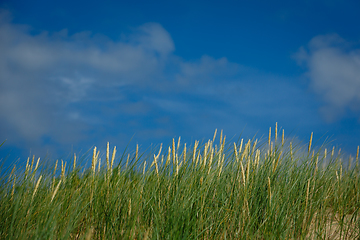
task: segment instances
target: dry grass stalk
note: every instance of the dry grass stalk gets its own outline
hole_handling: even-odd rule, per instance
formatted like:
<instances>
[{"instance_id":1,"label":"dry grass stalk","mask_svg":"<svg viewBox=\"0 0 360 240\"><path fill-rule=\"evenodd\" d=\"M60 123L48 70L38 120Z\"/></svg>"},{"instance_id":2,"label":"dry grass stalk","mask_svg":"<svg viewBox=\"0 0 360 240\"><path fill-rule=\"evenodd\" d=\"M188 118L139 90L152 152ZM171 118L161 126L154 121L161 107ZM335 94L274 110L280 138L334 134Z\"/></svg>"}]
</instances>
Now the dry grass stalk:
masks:
<instances>
[{"instance_id":1,"label":"dry grass stalk","mask_svg":"<svg viewBox=\"0 0 360 240\"><path fill-rule=\"evenodd\" d=\"M73 172L76 168L76 155L74 152L74 156L73 167Z\"/></svg>"},{"instance_id":2,"label":"dry grass stalk","mask_svg":"<svg viewBox=\"0 0 360 240\"><path fill-rule=\"evenodd\" d=\"M29 160L29 156L27 159L27 160L25 172L25 179L26 179L28 174L30 170Z\"/></svg>"},{"instance_id":3,"label":"dry grass stalk","mask_svg":"<svg viewBox=\"0 0 360 240\"><path fill-rule=\"evenodd\" d=\"M243 143L243 139L241 139L241 141L238 152L240 154L242 150Z\"/></svg>"},{"instance_id":4,"label":"dry grass stalk","mask_svg":"<svg viewBox=\"0 0 360 240\"><path fill-rule=\"evenodd\" d=\"M217 129L215 129L215 130L212 142L215 142L216 135L217 133Z\"/></svg>"},{"instance_id":5,"label":"dry grass stalk","mask_svg":"<svg viewBox=\"0 0 360 240\"><path fill-rule=\"evenodd\" d=\"M186 161L186 143L184 144L183 155L183 160L185 164Z\"/></svg>"},{"instance_id":6,"label":"dry grass stalk","mask_svg":"<svg viewBox=\"0 0 360 240\"><path fill-rule=\"evenodd\" d=\"M271 153L271 128L270 126L269 131L268 141L269 149L269 156Z\"/></svg>"},{"instance_id":7,"label":"dry grass stalk","mask_svg":"<svg viewBox=\"0 0 360 240\"><path fill-rule=\"evenodd\" d=\"M257 146L258 139L256 139L254 143L253 143L251 155L253 155L255 150L256 144Z\"/></svg>"},{"instance_id":8,"label":"dry grass stalk","mask_svg":"<svg viewBox=\"0 0 360 240\"><path fill-rule=\"evenodd\" d=\"M168 150L167 159L166 160L165 167L166 167L170 164L171 152L171 147L169 147Z\"/></svg>"},{"instance_id":9,"label":"dry grass stalk","mask_svg":"<svg viewBox=\"0 0 360 240\"><path fill-rule=\"evenodd\" d=\"M238 157L237 147L235 141L234 144L234 148L235 158L237 162L239 158Z\"/></svg>"},{"instance_id":10,"label":"dry grass stalk","mask_svg":"<svg viewBox=\"0 0 360 240\"><path fill-rule=\"evenodd\" d=\"M158 155L157 157L154 153L154 158L153 162L151 166L154 165L155 165L155 167L157 175L160 174L158 172L158 168L157 161Z\"/></svg>"},{"instance_id":11,"label":"dry grass stalk","mask_svg":"<svg viewBox=\"0 0 360 240\"><path fill-rule=\"evenodd\" d=\"M55 196L59 189L60 185L62 181L60 180L57 185L52 195L51 202L52 202Z\"/></svg>"},{"instance_id":12,"label":"dry grass stalk","mask_svg":"<svg viewBox=\"0 0 360 240\"><path fill-rule=\"evenodd\" d=\"M143 171L143 176L145 174L146 164L146 159L144 162Z\"/></svg>"},{"instance_id":13,"label":"dry grass stalk","mask_svg":"<svg viewBox=\"0 0 360 240\"><path fill-rule=\"evenodd\" d=\"M220 137L220 147L222 144L222 140L223 134L223 130L221 130Z\"/></svg>"},{"instance_id":14,"label":"dry grass stalk","mask_svg":"<svg viewBox=\"0 0 360 240\"><path fill-rule=\"evenodd\" d=\"M220 165L218 177L220 177L222 170L224 162L225 155L222 155L222 159Z\"/></svg>"},{"instance_id":15,"label":"dry grass stalk","mask_svg":"<svg viewBox=\"0 0 360 240\"><path fill-rule=\"evenodd\" d=\"M179 165L178 156L176 153L175 157L176 163L176 176L177 176L179 172L179 168L180 166Z\"/></svg>"},{"instance_id":16,"label":"dry grass stalk","mask_svg":"<svg viewBox=\"0 0 360 240\"><path fill-rule=\"evenodd\" d=\"M258 168L260 160L260 149L257 149L255 155L255 160L254 165L255 163L256 168Z\"/></svg>"},{"instance_id":17,"label":"dry grass stalk","mask_svg":"<svg viewBox=\"0 0 360 240\"><path fill-rule=\"evenodd\" d=\"M194 147L193 150L193 154L192 161L195 162L196 152L196 150L198 146L199 141L195 141ZM216 130L215 133L216 135Z\"/></svg>"},{"instance_id":18,"label":"dry grass stalk","mask_svg":"<svg viewBox=\"0 0 360 240\"><path fill-rule=\"evenodd\" d=\"M138 160L139 147L137 143L136 148L135 157L135 161Z\"/></svg>"},{"instance_id":19,"label":"dry grass stalk","mask_svg":"<svg viewBox=\"0 0 360 240\"><path fill-rule=\"evenodd\" d=\"M95 175L96 166L97 162L97 158L96 155L97 157L96 151L97 153L96 145L93 150L92 163L92 167L93 175Z\"/></svg>"},{"instance_id":20,"label":"dry grass stalk","mask_svg":"<svg viewBox=\"0 0 360 240\"><path fill-rule=\"evenodd\" d=\"M38 158L34 171L34 174L37 170L39 165L40 158Z\"/></svg>"},{"instance_id":21,"label":"dry grass stalk","mask_svg":"<svg viewBox=\"0 0 360 240\"><path fill-rule=\"evenodd\" d=\"M99 158L98 163L98 174L100 172L101 166L101 158Z\"/></svg>"},{"instance_id":22,"label":"dry grass stalk","mask_svg":"<svg viewBox=\"0 0 360 240\"><path fill-rule=\"evenodd\" d=\"M326 160L327 156L327 148L325 148L324 153L324 160Z\"/></svg>"},{"instance_id":23,"label":"dry grass stalk","mask_svg":"<svg viewBox=\"0 0 360 240\"><path fill-rule=\"evenodd\" d=\"M65 160L65 165L62 159L61 162L62 163L61 166L61 179L65 180L65 171L67 162Z\"/></svg>"},{"instance_id":24,"label":"dry grass stalk","mask_svg":"<svg viewBox=\"0 0 360 240\"><path fill-rule=\"evenodd\" d=\"M109 142L107 142L106 155L106 159L107 169L107 173L111 172L110 171L110 162L109 158L110 158L109 146Z\"/></svg>"},{"instance_id":25,"label":"dry grass stalk","mask_svg":"<svg viewBox=\"0 0 360 240\"><path fill-rule=\"evenodd\" d=\"M204 169L206 165L206 161L209 147L210 147L210 139L205 145L203 155L203 162L202 162Z\"/></svg>"},{"instance_id":26,"label":"dry grass stalk","mask_svg":"<svg viewBox=\"0 0 360 240\"><path fill-rule=\"evenodd\" d=\"M30 172L32 172L34 163L35 156L33 155L32 161L30 169Z\"/></svg>"},{"instance_id":27,"label":"dry grass stalk","mask_svg":"<svg viewBox=\"0 0 360 240\"><path fill-rule=\"evenodd\" d=\"M130 218L131 212L131 198L129 199L128 210L128 215Z\"/></svg>"},{"instance_id":28,"label":"dry grass stalk","mask_svg":"<svg viewBox=\"0 0 360 240\"><path fill-rule=\"evenodd\" d=\"M115 145L113 151L112 155L111 164L110 169L111 167L111 172L112 174L113 166L116 154L116 147Z\"/></svg>"},{"instance_id":29,"label":"dry grass stalk","mask_svg":"<svg viewBox=\"0 0 360 240\"><path fill-rule=\"evenodd\" d=\"M178 138L177 151L180 147L180 143L181 137Z\"/></svg>"},{"instance_id":30,"label":"dry grass stalk","mask_svg":"<svg viewBox=\"0 0 360 240\"><path fill-rule=\"evenodd\" d=\"M199 151L197 156L195 166L199 165L197 164L201 165L201 156L200 151Z\"/></svg>"},{"instance_id":31,"label":"dry grass stalk","mask_svg":"<svg viewBox=\"0 0 360 240\"><path fill-rule=\"evenodd\" d=\"M173 166L177 165L176 164L176 163L175 160L176 162L175 149L175 141L173 137L172 148L172 154Z\"/></svg>"},{"instance_id":32,"label":"dry grass stalk","mask_svg":"<svg viewBox=\"0 0 360 240\"><path fill-rule=\"evenodd\" d=\"M53 175L53 180L51 189L53 192L55 181L55 176L57 168L58 162L58 160L56 160L56 161L53 174L54 176Z\"/></svg>"},{"instance_id":33,"label":"dry grass stalk","mask_svg":"<svg viewBox=\"0 0 360 240\"><path fill-rule=\"evenodd\" d=\"M315 164L314 177L315 175L316 174L318 170L318 166L319 156L317 155Z\"/></svg>"},{"instance_id":34,"label":"dry grass stalk","mask_svg":"<svg viewBox=\"0 0 360 240\"><path fill-rule=\"evenodd\" d=\"M275 130L275 144L277 141L277 123L276 121Z\"/></svg>"},{"instance_id":35,"label":"dry grass stalk","mask_svg":"<svg viewBox=\"0 0 360 240\"><path fill-rule=\"evenodd\" d=\"M245 171L241 160L240 163L242 177L244 188L246 184L245 177Z\"/></svg>"},{"instance_id":36,"label":"dry grass stalk","mask_svg":"<svg viewBox=\"0 0 360 240\"><path fill-rule=\"evenodd\" d=\"M273 167L274 165L273 170L274 173L276 169L280 160L282 153L282 151L281 151L278 156L275 163L276 164L272 163L274 164ZM275 161L275 158L274 159Z\"/></svg>"},{"instance_id":37,"label":"dry grass stalk","mask_svg":"<svg viewBox=\"0 0 360 240\"><path fill-rule=\"evenodd\" d=\"M209 161L209 163L208 166L209 164L208 175L210 172L212 163L214 154L214 150L212 147Z\"/></svg>"},{"instance_id":38,"label":"dry grass stalk","mask_svg":"<svg viewBox=\"0 0 360 240\"><path fill-rule=\"evenodd\" d=\"M357 148L356 159L356 163L358 167L359 164L359 145Z\"/></svg>"},{"instance_id":39,"label":"dry grass stalk","mask_svg":"<svg viewBox=\"0 0 360 240\"><path fill-rule=\"evenodd\" d=\"M37 182L32 196L32 201L37 191L40 184L41 178L42 180L42 176L41 174Z\"/></svg>"},{"instance_id":40,"label":"dry grass stalk","mask_svg":"<svg viewBox=\"0 0 360 240\"><path fill-rule=\"evenodd\" d=\"M309 143L308 148L308 153L310 153L312 143L313 135L313 131L311 134Z\"/></svg>"}]
</instances>

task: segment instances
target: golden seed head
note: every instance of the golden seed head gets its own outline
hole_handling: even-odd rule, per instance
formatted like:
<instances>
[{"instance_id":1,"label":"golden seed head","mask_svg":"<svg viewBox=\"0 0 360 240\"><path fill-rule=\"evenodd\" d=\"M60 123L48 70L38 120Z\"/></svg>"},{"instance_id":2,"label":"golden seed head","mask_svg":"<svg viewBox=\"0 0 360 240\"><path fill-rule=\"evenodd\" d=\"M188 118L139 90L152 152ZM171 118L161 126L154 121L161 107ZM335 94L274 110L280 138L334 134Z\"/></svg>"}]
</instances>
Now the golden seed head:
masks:
<instances>
[{"instance_id":1,"label":"golden seed head","mask_svg":"<svg viewBox=\"0 0 360 240\"><path fill-rule=\"evenodd\" d=\"M116 146L114 146L113 152L112 155L111 166L111 170L112 172L113 164L115 159L116 151Z\"/></svg>"},{"instance_id":2,"label":"golden seed head","mask_svg":"<svg viewBox=\"0 0 360 240\"><path fill-rule=\"evenodd\" d=\"M313 135L313 131L311 134L309 143L308 148L308 153L310 153L312 141Z\"/></svg>"},{"instance_id":3,"label":"golden seed head","mask_svg":"<svg viewBox=\"0 0 360 240\"><path fill-rule=\"evenodd\" d=\"M181 137L179 137L178 140L177 149L181 148L180 147L180 143Z\"/></svg>"},{"instance_id":4,"label":"golden seed head","mask_svg":"<svg viewBox=\"0 0 360 240\"><path fill-rule=\"evenodd\" d=\"M38 189L40 182L42 178L42 176L41 174L37 182L33 193L32 198L33 199Z\"/></svg>"},{"instance_id":5,"label":"golden seed head","mask_svg":"<svg viewBox=\"0 0 360 240\"><path fill-rule=\"evenodd\" d=\"M238 155L236 143L234 141L234 151L236 159L237 161L238 159Z\"/></svg>"},{"instance_id":6,"label":"golden seed head","mask_svg":"<svg viewBox=\"0 0 360 240\"><path fill-rule=\"evenodd\" d=\"M106 157L107 170L110 171L110 164L109 155L110 157L109 148L109 142L107 142Z\"/></svg>"},{"instance_id":7,"label":"golden seed head","mask_svg":"<svg viewBox=\"0 0 360 240\"><path fill-rule=\"evenodd\" d=\"M74 152L74 157L73 166L73 170L75 170L76 166L76 155Z\"/></svg>"},{"instance_id":8,"label":"golden seed head","mask_svg":"<svg viewBox=\"0 0 360 240\"><path fill-rule=\"evenodd\" d=\"M135 160L135 162L138 158L139 147L137 143L136 147Z\"/></svg>"},{"instance_id":9,"label":"golden seed head","mask_svg":"<svg viewBox=\"0 0 360 240\"><path fill-rule=\"evenodd\" d=\"M183 161L186 162L186 143L184 144L183 157Z\"/></svg>"},{"instance_id":10,"label":"golden seed head","mask_svg":"<svg viewBox=\"0 0 360 240\"><path fill-rule=\"evenodd\" d=\"M223 130L221 130L220 137L220 147L222 144L222 140L223 134Z\"/></svg>"},{"instance_id":11,"label":"golden seed head","mask_svg":"<svg viewBox=\"0 0 360 240\"><path fill-rule=\"evenodd\" d=\"M143 171L143 176L145 173L146 163L146 159L144 162Z\"/></svg>"},{"instance_id":12,"label":"golden seed head","mask_svg":"<svg viewBox=\"0 0 360 240\"><path fill-rule=\"evenodd\" d=\"M36 164L34 171L35 173L37 170L39 165L40 157L39 157Z\"/></svg>"},{"instance_id":13,"label":"golden seed head","mask_svg":"<svg viewBox=\"0 0 360 240\"><path fill-rule=\"evenodd\" d=\"M215 129L214 136L213 137L213 141L211 142L214 142L216 137L217 131L217 129Z\"/></svg>"},{"instance_id":14,"label":"golden seed head","mask_svg":"<svg viewBox=\"0 0 360 240\"><path fill-rule=\"evenodd\" d=\"M35 156L33 155L32 161L30 169L30 172L32 172L34 163L34 160Z\"/></svg>"},{"instance_id":15,"label":"golden seed head","mask_svg":"<svg viewBox=\"0 0 360 240\"><path fill-rule=\"evenodd\" d=\"M55 189L52 196L51 201L52 202L56 194L59 189L60 185L62 181L61 178Z\"/></svg>"},{"instance_id":16,"label":"golden seed head","mask_svg":"<svg viewBox=\"0 0 360 240\"><path fill-rule=\"evenodd\" d=\"M242 150L243 143L243 139L242 137L241 142L239 148L238 154L239 153L240 154Z\"/></svg>"},{"instance_id":17,"label":"golden seed head","mask_svg":"<svg viewBox=\"0 0 360 240\"><path fill-rule=\"evenodd\" d=\"M175 165L175 141L173 137L172 151L173 164Z\"/></svg>"}]
</instances>

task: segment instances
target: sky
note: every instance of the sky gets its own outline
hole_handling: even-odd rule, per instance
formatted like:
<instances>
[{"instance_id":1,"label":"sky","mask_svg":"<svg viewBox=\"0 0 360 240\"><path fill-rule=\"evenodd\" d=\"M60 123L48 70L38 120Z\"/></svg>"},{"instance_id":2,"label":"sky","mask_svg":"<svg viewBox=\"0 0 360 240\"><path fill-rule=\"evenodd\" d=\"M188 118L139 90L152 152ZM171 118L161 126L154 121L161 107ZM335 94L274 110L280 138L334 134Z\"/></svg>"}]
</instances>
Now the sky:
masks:
<instances>
[{"instance_id":1,"label":"sky","mask_svg":"<svg viewBox=\"0 0 360 240\"><path fill-rule=\"evenodd\" d=\"M0 142L7 141L0 148L0 157L8 162L25 161L28 156L54 159L67 158L72 152L83 153L95 146L105 150L107 141L121 151L128 146L131 151L138 143L142 152L161 143L167 145L178 136L189 145L196 141L211 139L215 129L223 130L228 140L235 141L240 137L266 139L269 127L274 128L276 121L288 138L295 138L305 144L314 131L314 143L319 146L325 141L354 156L360 139L360 1L341 0L265 1L100 1L1 0L0 5Z\"/></svg>"}]
</instances>

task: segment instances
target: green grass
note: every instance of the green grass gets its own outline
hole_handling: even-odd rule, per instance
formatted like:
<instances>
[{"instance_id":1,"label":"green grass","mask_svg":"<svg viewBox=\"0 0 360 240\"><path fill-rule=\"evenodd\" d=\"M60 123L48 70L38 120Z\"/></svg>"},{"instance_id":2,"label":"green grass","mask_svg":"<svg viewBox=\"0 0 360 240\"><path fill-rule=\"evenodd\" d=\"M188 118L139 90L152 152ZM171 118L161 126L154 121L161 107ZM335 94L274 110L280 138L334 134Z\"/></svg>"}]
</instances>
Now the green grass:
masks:
<instances>
[{"instance_id":1,"label":"green grass","mask_svg":"<svg viewBox=\"0 0 360 240\"><path fill-rule=\"evenodd\" d=\"M138 149L120 160L120 164L115 167L115 149L111 155L108 147L103 161L95 147L91 161L92 165L87 169L76 166L76 157L71 163L59 162L49 170L42 166L42 172L35 158L29 160L22 172L15 168L0 179L0 239L360 239L360 187L358 156L352 166L345 166L335 149L326 153L325 148L316 151L311 150L311 141L306 147L292 146L291 142L277 139L277 128L274 137L262 143L252 140L236 143L226 143L225 137L220 136L220 143L214 144L215 137L202 146L198 146L197 140L191 148L175 142L166 149L160 149L148 156L139 153Z\"/></svg>"}]
</instances>

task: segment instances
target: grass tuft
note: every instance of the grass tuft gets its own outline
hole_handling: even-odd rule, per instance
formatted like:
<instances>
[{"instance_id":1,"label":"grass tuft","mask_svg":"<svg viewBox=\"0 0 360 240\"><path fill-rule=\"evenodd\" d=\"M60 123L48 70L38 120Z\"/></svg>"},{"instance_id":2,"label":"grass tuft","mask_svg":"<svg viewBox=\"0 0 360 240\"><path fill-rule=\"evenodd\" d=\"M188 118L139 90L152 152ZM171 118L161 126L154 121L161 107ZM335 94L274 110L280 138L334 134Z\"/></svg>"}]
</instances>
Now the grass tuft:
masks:
<instances>
[{"instance_id":1,"label":"grass tuft","mask_svg":"<svg viewBox=\"0 0 360 240\"><path fill-rule=\"evenodd\" d=\"M292 142L286 142L283 130L281 141L278 137L278 129L276 124L273 139L269 128L269 136L266 142L250 139L245 144L243 139L238 143L226 143L226 137L221 130L219 144L215 143L216 135L202 146L196 140L192 146L181 144L180 137L175 145L175 138L162 154L162 144L158 150L147 155L141 153L137 145L134 155L125 153L116 166L116 146L110 155L109 142L106 147L106 160L102 167L100 152L95 146L91 159L91 168L82 170L74 155L72 167L65 168L68 162L61 160L61 170L57 167L58 162L47 172L39 167L39 159L35 162L35 157L27 160L23 174L14 168L9 174L0 178L0 239L179 239L360 239L360 187L359 147L355 159L350 157L349 162L355 160L355 164L344 166L340 149L336 156L334 147L329 155L326 148L317 150L312 147L313 133L308 144L304 146L294 146Z\"/></svg>"}]
</instances>

